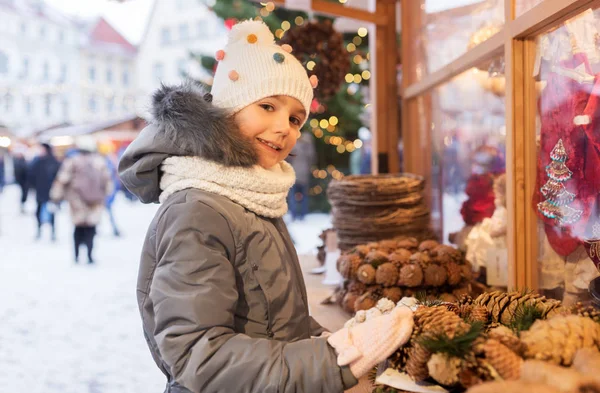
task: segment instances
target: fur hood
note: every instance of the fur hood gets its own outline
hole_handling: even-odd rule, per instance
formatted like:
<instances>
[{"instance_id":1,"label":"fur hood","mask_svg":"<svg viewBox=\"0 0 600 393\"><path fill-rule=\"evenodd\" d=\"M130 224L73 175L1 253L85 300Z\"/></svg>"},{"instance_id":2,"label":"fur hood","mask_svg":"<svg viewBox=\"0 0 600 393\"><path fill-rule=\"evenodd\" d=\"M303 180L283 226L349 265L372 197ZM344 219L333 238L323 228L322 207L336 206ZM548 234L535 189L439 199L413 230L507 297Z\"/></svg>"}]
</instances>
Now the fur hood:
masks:
<instances>
[{"instance_id":1,"label":"fur hood","mask_svg":"<svg viewBox=\"0 0 600 393\"><path fill-rule=\"evenodd\" d=\"M257 163L256 153L251 142L243 136L226 110L212 106L210 94L191 82L176 86L163 86L155 92L152 98L152 119L149 124L128 147L119 163L119 175L125 187L137 196L144 203L158 202L160 191L159 184L161 175L160 166L168 156L198 156L228 166L251 167Z\"/></svg>"}]
</instances>

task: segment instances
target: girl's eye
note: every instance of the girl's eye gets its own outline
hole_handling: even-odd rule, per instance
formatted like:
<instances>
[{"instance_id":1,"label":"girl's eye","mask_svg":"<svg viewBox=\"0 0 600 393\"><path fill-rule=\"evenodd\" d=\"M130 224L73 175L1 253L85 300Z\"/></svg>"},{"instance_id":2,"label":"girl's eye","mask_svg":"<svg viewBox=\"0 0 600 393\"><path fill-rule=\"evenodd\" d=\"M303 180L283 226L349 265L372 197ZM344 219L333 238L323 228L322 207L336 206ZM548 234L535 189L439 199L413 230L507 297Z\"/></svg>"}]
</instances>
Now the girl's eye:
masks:
<instances>
[{"instance_id":1,"label":"girl's eye","mask_svg":"<svg viewBox=\"0 0 600 393\"><path fill-rule=\"evenodd\" d=\"M269 112L273 111L274 109L274 107L272 105L268 104L260 104L260 107Z\"/></svg>"},{"instance_id":2,"label":"girl's eye","mask_svg":"<svg viewBox=\"0 0 600 393\"><path fill-rule=\"evenodd\" d=\"M300 126L301 122L300 119L299 119L295 117L291 117L290 120L291 123L297 126Z\"/></svg>"}]
</instances>

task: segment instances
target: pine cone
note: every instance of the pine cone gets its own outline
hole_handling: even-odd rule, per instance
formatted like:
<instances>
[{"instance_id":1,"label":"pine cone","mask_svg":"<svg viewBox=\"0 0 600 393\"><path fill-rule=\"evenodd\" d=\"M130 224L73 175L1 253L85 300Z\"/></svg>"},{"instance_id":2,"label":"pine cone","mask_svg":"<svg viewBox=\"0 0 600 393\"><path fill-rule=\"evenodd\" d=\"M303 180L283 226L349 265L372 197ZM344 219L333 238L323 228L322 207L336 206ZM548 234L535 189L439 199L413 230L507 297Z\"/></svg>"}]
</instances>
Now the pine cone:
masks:
<instances>
[{"instance_id":1,"label":"pine cone","mask_svg":"<svg viewBox=\"0 0 600 393\"><path fill-rule=\"evenodd\" d=\"M592 306L585 307L581 302L577 302L576 304L572 306L569 310L572 314L590 318L596 322L600 323L600 310Z\"/></svg>"},{"instance_id":2,"label":"pine cone","mask_svg":"<svg viewBox=\"0 0 600 393\"><path fill-rule=\"evenodd\" d=\"M390 287L396 285L398 278L398 270L393 264L388 262L380 265L376 271L376 280L377 284L383 285L385 287Z\"/></svg>"},{"instance_id":3,"label":"pine cone","mask_svg":"<svg viewBox=\"0 0 600 393\"><path fill-rule=\"evenodd\" d=\"M375 267L376 267L381 264L388 262L388 253L383 252L378 250L372 250L366 255L365 260L366 263L371 264Z\"/></svg>"},{"instance_id":4,"label":"pine cone","mask_svg":"<svg viewBox=\"0 0 600 393\"><path fill-rule=\"evenodd\" d=\"M417 264L410 264L404 266L400 269L398 281L398 286L415 287L420 286L423 281L423 271L421 267Z\"/></svg>"},{"instance_id":5,"label":"pine cone","mask_svg":"<svg viewBox=\"0 0 600 393\"><path fill-rule=\"evenodd\" d=\"M424 240L418 247L418 251L420 252L424 252L429 253L439 245L438 241L432 240Z\"/></svg>"},{"instance_id":6,"label":"pine cone","mask_svg":"<svg viewBox=\"0 0 600 393\"><path fill-rule=\"evenodd\" d=\"M457 297L452 294L448 293L443 293L439 295L439 300L443 301L441 302L456 304L458 300ZM456 307L457 313L459 312L458 307L457 305Z\"/></svg>"},{"instance_id":7,"label":"pine cone","mask_svg":"<svg viewBox=\"0 0 600 393\"><path fill-rule=\"evenodd\" d=\"M396 249L395 251L388 256L389 261L395 265L398 269L405 265L409 263L412 253L409 251L405 249Z\"/></svg>"},{"instance_id":8,"label":"pine cone","mask_svg":"<svg viewBox=\"0 0 600 393\"><path fill-rule=\"evenodd\" d=\"M395 303L399 302L402 298L403 292L402 294L402 289L397 287L392 287L388 288L384 288L382 292L384 297L389 299Z\"/></svg>"},{"instance_id":9,"label":"pine cone","mask_svg":"<svg viewBox=\"0 0 600 393\"><path fill-rule=\"evenodd\" d=\"M488 337L498 341L504 345L516 354L522 356L525 350L525 347L522 341L516 336L512 330L502 324L497 327L490 329L488 333Z\"/></svg>"},{"instance_id":10,"label":"pine cone","mask_svg":"<svg viewBox=\"0 0 600 393\"><path fill-rule=\"evenodd\" d=\"M459 383L466 388L469 388L473 386L478 385L484 382L493 380L493 378L488 367L489 365L485 359L479 358L472 356L468 356L463 362L463 367L459 375Z\"/></svg>"},{"instance_id":11,"label":"pine cone","mask_svg":"<svg viewBox=\"0 0 600 393\"><path fill-rule=\"evenodd\" d=\"M447 271L442 267L436 264L430 264L425 268L424 275L424 281L426 286L432 286L437 287L441 286L445 284L447 279Z\"/></svg>"},{"instance_id":12,"label":"pine cone","mask_svg":"<svg viewBox=\"0 0 600 393\"><path fill-rule=\"evenodd\" d=\"M354 309L355 311L364 310L368 310L376 306L377 302L378 299L375 298L372 293L368 292L364 294L357 298L354 304Z\"/></svg>"},{"instance_id":13,"label":"pine cone","mask_svg":"<svg viewBox=\"0 0 600 393\"><path fill-rule=\"evenodd\" d=\"M488 323L489 317L488 311L487 311L486 307L474 305L476 306L472 306L471 312L469 317L471 321L475 321L483 323L484 325Z\"/></svg>"},{"instance_id":14,"label":"pine cone","mask_svg":"<svg viewBox=\"0 0 600 393\"><path fill-rule=\"evenodd\" d=\"M540 360L548 361L555 364L569 366L572 362L575 354L578 349L585 348L592 348L595 346L600 346L600 326L589 318L573 315L557 316L551 319L545 320L537 320L529 330L521 333L521 339L526 348L525 353L525 358L533 358Z\"/></svg>"},{"instance_id":15,"label":"pine cone","mask_svg":"<svg viewBox=\"0 0 600 393\"><path fill-rule=\"evenodd\" d=\"M415 381L422 381L428 378L429 374L427 364L431 356L430 352L417 343L415 343L413 347L410 349L406 365L405 370Z\"/></svg>"},{"instance_id":16,"label":"pine cone","mask_svg":"<svg viewBox=\"0 0 600 393\"><path fill-rule=\"evenodd\" d=\"M448 278L447 279L449 285L454 286L458 285L462 279L463 278L461 266L454 262L450 262L444 265L447 271Z\"/></svg>"},{"instance_id":17,"label":"pine cone","mask_svg":"<svg viewBox=\"0 0 600 393\"><path fill-rule=\"evenodd\" d=\"M445 333L449 338L453 338L457 335L460 335L469 330L470 326L459 317L455 312L450 310L445 305L430 307L422 306L417 309L413 315L414 323L413 333L418 336L422 332L433 335Z\"/></svg>"},{"instance_id":18,"label":"pine cone","mask_svg":"<svg viewBox=\"0 0 600 393\"><path fill-rule=\"evenodd\" d=\"M355 309L355 304L357 301L359 297L359 295L355 293L349 292L348 292L343 298L341 306L347 312L353 315L356 310Z\"/></svg>"},{"instance_id":19,"label":"pine cone","mask_svg":"<svg viewBox=\"0 0 600 393\"><path fill-rule=\"evenodd\" d=\"M371 248L369 246L365 245L357 245L354 249L354 254L358 254L360 257L364 258L371 250Z\"/></svg>"},{"instance_id":20,"label":"pine cone","mask_svg":"<svg viewBox=\"0 0 600 393\"><path fill-rule=\"evenodd\" d=\"M435 353L430 358L427 364L428 371L430 376L439 383L443 385L450 386L454 385L459 382L458 374L459 374L461 367L461 359L454 357L449 357L440 353Z\"/></svg>"},{"instance_id":21,"label":"pine cone","mask_svg":"<svg viewBox=\"0 0 600 393\"><path fill-rule=\"evenodd\" d=\"M500 322L506 325L510 325L519 306L526 304L538 307L542 311L548 302L543 296L542 298L539 294L531 293L512 292L508 293L498 291L495 291L482 294L475 299L474 303L478 305L486 307L490 315L492 322ZM555 301L549 301L552 303Z\"/></svg>"},{"instance_id":22,"label":"pine cone","mask_svg":"<svg viewBox=\"0 0 600 393\"><path fill-rule=\"evenodd\" d=\"M359 281L367 285L372 284L375 282L376 272L375 268L371 265L370 264L366 264L359 267L356 276Z\"/></svg>"},{"instance_id":23,"label":"pine cone","mask_svg":"<svg viewBox=\"0 0 600 393\"><path fill-rule=\"evenodd\" d=\"M462 297L471 293L470 284L467 284L463 286L460 286L452 290L452 294L458 298L460 299Z\"/></svg>"},{"instance_id":24,"label":"pine cone","mask_svg":"<svg viewBox=\"0 0 600 393\"><path fill-rule=\"evenodd\" d=\"M493 339L488 339L484 345L484 351L487 360L503 379L508 380L515 380L519 379L521 366L524 360L508 348L498 341Z\"/></svg>"},{"instance_id":25,"label":"pine cone","mask_svg":"<svg viewBox=\"0 0 600 393\"><path fill-rule=\"evenodd\" d=\"M354 254L346 254L341 256L338 260L338 270L343 277L347 279L351 279L354 278L357 271L359 267L362 263L362 259L358 256Z\"/></svg>"}]
</instances>

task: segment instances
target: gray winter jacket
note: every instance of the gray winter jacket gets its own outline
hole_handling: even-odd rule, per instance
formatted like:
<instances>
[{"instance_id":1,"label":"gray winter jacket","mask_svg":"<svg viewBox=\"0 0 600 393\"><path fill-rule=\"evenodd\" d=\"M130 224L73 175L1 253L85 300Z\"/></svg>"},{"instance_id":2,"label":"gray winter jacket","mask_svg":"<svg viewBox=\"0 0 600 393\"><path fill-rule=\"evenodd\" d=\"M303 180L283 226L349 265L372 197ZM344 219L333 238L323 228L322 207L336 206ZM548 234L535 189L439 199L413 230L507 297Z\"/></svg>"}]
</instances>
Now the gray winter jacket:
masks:
<instances>
[{"instance_id":1,"label":"gray winter jacket","mask_svg":"<svg viewBox=\"0 0 600 393\"><path fill-rule=\"evenodd\" d=\"M259 216L224 197L196 189L187 189L173 194L160 207L149 228L143 248L137 288L137 294L146 340L156 363L168 379L166 392L231 393L239 392L274 393L295 392L318 393L339 393L357 383L349 368L337 366L335 352L323 337L313 338L324 331L309 315L306 290L295 249L282 219L269 219ZM194 86L187 85L174 88L163 87L154 97L154 120L129 147L121 160L119 170L124 185L144 202L157 202L159 194L160 164L169 155L197 155L229 165L250 166L256 161L250 143L244 140L222 111L213 107Z\"/></svg>"}]
</instances>

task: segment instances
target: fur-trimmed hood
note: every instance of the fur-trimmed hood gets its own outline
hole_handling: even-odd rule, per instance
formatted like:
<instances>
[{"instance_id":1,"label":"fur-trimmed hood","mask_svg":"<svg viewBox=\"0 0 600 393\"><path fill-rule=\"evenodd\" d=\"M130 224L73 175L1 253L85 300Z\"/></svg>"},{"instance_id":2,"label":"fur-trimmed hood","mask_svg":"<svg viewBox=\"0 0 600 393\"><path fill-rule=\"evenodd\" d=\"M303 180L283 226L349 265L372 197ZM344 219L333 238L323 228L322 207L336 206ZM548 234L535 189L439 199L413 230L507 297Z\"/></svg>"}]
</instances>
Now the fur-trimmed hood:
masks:
<instances>
[{"instance_id":1,"label":"fur-trimmed hood","mask_svg":"<svg viewBox=\"0 0 600 393\"><path fill-rule=\"evenodd\" d=\"M119 163L119 174L124 186L145 203L158 202L161 191L159 187L161 173L160 166L168 156L198 156L228 166L251 167L257 163L257 157L251 141L243 136L226 110L211 105L211 95L191 82L176 86L163 86L154 93L152 101L152 119L149 124L128 147Z\"/></svg>"}]
</instances>

